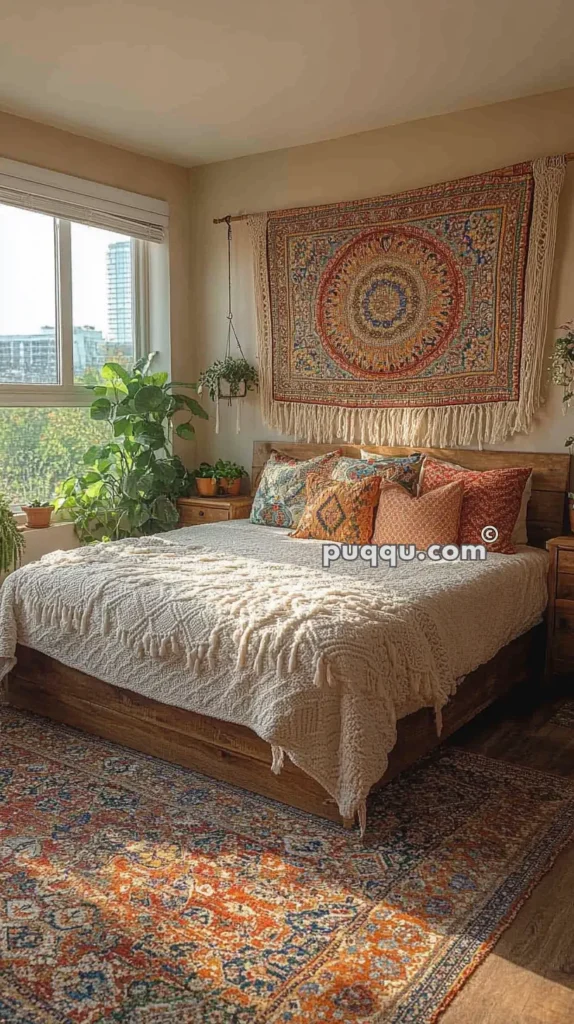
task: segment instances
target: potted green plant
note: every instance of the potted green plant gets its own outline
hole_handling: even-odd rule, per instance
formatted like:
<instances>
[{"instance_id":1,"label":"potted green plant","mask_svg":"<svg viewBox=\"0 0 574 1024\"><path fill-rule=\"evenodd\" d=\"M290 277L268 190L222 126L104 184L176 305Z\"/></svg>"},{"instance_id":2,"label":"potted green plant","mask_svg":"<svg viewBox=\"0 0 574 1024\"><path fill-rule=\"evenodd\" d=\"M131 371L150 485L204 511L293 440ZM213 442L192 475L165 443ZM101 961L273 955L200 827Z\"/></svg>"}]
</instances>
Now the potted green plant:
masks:
<instances>
[{"instance_id":1,"label":"potted green plant","mask_svg":"<svg viewBox=\"0 0 574 1024\"><path fill-rule=\"evenodd\" d=\"M111 437L107 444L91 446L84 456L85 471L79 475L71 477L61 485L55 506L66 510L73 520L80 539L85 543L154 534L175 528L180 517L175 501L190 490L191 478L180 458L172 453L173 433L184 439L191 439L195 433L192 421L194 417L208 418L207 414L195 399L184 393L174 391L176 387L196 390L196 385L170 382L166 372L151 372L153 353L128 369L117 363L106 363L100 371L104 384L89 386L95 397L90 410L91 419L108 423ZM173 418L184 412L188 418L174 426Z\"/></svg>"},{"instance_id":2,"label":"potted green plant","mask_svg":"<svg viewBox=\"0 0 574 1024\"><path fill-rule=\"evenodd\" d=\"M42 501L35 499L26 505L22 505L22 509L26 515L26 526L31 529L46 528L50 526L52 513L54 510L54 505L49 501Z\"/></svg>"},{"instance_id":3,"label":"potted green plant","mask_svg":"<svg viewBox=\"0 0 574 1024\"><path fill-rule=\"evenodd\" d=\"M245 396L249 390L256 388L259 382L257 369L253 366L242 356L237 358L230 355L221 360L217 360L207 369L201 372L198 379L198 394L202 393L203 389L207 390L211 399L215 401L219 398L240 398ZM223 381L227 386L222 389L221 385Z\"/></svg>"},{"instance_id":4,"label":"potted green plant","mask_svg":"<svg viewBox=\"0 0 574 1024\"><path fill-rule=\"evenodd\" d=\"M240 494L241 479L247 476L245 468L231 461L218 460L214 467L219 487L226 494L230 496L236 496Z\"/></svg>"},{"instance_id":5,"label":"potted green plant","mask_svg":"<svg viewBox=\"0 0 574 1024\"><path fill-rule=\"evenodd\" d=\"M217 495L217 480L214 466L206 462L202 462L198 468L190 474L195 480L197 491L200 496L213 497Z\"/></svg>"},{"instance_id":6,"label":"potted green plant","mask_svg":"<svg viewBox=\"0 0 574 1024\"><path fill-rule=\"evenodd\" d=\"M21 529L18 525L13 514L4 497L0 494L0 573L8 573L19 566L25 542Z\"/></svg>"}]
</instances>

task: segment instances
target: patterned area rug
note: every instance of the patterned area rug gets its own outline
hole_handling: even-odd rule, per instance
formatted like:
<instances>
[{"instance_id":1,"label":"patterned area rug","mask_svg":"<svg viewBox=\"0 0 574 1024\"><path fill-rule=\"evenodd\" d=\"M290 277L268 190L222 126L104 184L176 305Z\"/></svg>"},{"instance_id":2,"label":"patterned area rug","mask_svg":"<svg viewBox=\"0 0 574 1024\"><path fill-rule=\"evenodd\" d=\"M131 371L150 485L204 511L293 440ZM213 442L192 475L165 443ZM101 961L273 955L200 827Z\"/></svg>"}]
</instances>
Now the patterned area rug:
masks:
<instances>
[{"instance_id":1,"label":"patterned area rug","mask_svg":"<svg viewBox=\"0 0 574 1024\"><path fill-rule=\"evenodd\" d=\"M168 764L3 707L0 711L0 1020L9 1024L298 1024L330 1023L427 1024L434 1022L487 951L574 830L574 789L566 781L448 748L420 764L387 787L372 808L368 836L363 845L356 834Z\"/></svg>"},{"instance_id":2,"label":"patterned area rug","mask_svg":"<svg viewBox=\"0 0 574 1024\"><path fill-rule=\"evenodd\" d=\"M570 700L565 702L553 715L550 720L550 724L557 724L567 727L574 728L574 700Z\"/></svg>"}]
</instances>

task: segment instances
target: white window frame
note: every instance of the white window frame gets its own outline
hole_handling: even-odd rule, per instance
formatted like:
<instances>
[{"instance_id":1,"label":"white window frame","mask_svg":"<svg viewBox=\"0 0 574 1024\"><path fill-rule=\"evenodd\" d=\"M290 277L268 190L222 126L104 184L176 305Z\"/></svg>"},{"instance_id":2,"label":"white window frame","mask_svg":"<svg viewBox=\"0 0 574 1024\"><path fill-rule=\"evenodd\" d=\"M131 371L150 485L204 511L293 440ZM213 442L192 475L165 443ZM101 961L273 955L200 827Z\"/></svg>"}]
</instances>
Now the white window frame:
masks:
<instances>
[{"instance_id":1,"label":"white window frame","mask_svg":"<svg viewBox=\"0 0 574 1024\"><path fill-rule=\"evenodd\" d=\"M73 351L73 313L71 231L72 221L54 217L55 313L55 330L60 383L34 384L0 384L0 407L74 407L89 406L94 396L83 385L74 383ZM150 351L149 280L149 243L131 236L132 284L132 315L134 346L134 362Z\"/></svg>"},{"instance_id":2,"label":"white window frame","mask_svg":"<svg viewBox=\"0 0 574 1024\"><path fill-rule=\"evenodd\" d=\"M58 384L0 384L0 407L35 406L74 407L89 405L92 397L89 391L73 382L73 345L71 255L71 224L76 223L117 232L131 239L133 284L132 292L135 360L150 351L152 335L162 369L167 369L170 362L169 311L169 257L168 253L169 207L167 201L0 157L0 203L52 216L55 224L56 334L60 372Z\"/></svg>"}]
</instances>

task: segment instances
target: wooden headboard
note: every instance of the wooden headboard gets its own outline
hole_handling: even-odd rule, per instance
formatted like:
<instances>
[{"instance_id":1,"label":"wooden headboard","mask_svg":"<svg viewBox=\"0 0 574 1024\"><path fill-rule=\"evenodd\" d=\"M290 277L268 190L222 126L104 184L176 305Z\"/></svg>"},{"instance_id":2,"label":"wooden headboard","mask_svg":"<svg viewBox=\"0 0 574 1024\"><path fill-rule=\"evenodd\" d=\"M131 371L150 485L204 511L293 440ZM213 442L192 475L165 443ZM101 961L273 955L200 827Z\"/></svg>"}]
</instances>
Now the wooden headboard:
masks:
<instances>
[{"instance_id":1,"label":"wooden headboard","mask_svg":"<svg viewBox=\"0 0 574 1024\"><path fill-rule=\"evenodd\" d=\"M452 449L396 447L344 444L309 444L294 442L279 442L257 441L253 445L252 490L256 490L262 470L270 455L274 451L299 459L308 459L337 448L341 449L344 455L360 458L361 447L370 452L398 456L420 452L441 459L454 462L468 469L483 470L514 467L533 467L533 486L527 514L529 542L535 546L543 547L547 539L563 534L566 528L566 495L569 489L570 455L503 451L481 451L461 449Z\"/></svg>"}]
</instances>

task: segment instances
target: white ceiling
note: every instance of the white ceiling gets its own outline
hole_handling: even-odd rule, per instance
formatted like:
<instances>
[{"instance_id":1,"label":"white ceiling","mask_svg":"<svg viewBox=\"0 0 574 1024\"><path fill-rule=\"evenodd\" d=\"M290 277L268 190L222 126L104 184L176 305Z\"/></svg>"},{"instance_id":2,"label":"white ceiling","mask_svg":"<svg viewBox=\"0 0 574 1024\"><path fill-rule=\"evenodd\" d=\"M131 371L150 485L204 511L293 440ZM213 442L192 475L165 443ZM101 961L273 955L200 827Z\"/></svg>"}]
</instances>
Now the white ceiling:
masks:
<instances>
[{"instance_id":1,"label":"white ceiling","mask_svg":"<svg viewBox=\"0 0 574 1024\"><path fill-rule=\"evenodd\" d=\"M0 0L0 108L144 153L191 165L335 137L440 113L574 85L574 0L155 0L17 0Z\"/></svg>"}]
</instances>

